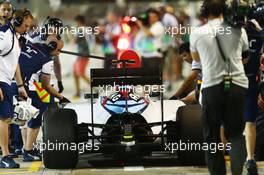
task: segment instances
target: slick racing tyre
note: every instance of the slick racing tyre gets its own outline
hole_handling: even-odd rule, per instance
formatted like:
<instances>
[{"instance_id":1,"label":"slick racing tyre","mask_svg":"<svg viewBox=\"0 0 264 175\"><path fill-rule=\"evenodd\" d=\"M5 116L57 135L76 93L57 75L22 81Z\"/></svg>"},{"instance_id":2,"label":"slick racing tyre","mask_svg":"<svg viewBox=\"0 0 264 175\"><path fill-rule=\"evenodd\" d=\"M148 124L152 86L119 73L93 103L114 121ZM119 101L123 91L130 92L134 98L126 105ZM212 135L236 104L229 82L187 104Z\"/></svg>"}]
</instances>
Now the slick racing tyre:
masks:
<instances>
[{"instance_id":1,"label":"slick racing tyre","mask_svg":"<svg viewBox=\"0 0 264 175\"><path fill-rule=\"evenodd\" d=\"M205 152L197 149L197 150L190 148L188 150L188 145L186 145L181 148L180 147L180 143L189 144L194 143L198 145L199 143L202 147L203 141L202 124L201 109L200 105L186 105L188 106L183 106L179 108L177 114L177 118L179 122L179 131L180 139L178 142L178 147L183 150L182 151L178 149L178 158L182 166L204 166L205 164Z\"/></svg>"},{"instance_id":2,"label":"slick racing tyre","mask_svg":"<svg viewBox=\"0 0 264 175\"><path fill-rule=\"evenodd\" d=\"M74 168L78 161L78 150L76 134L77 122L77 115L75 111L71 109L56 109L54 106L49 108L44 114L43 119L43 145L46 147L42 148L43 150L43 162L46 168L55 169L65 169Z\"/></svg>"},{"instance_id":3,"label":"slick racing tyre","mask_svg":"<svg viewBox=\"0 0 264 175\"><path fill-rule=\"evenodd\" d=\"M257 162L258 161L264 161L264 138L263 140L264 136L264 113L261 114L263 115L261 115L257 118L256 125L257 129L256 144L255 154Z\"/></svg>"}]
</instances>

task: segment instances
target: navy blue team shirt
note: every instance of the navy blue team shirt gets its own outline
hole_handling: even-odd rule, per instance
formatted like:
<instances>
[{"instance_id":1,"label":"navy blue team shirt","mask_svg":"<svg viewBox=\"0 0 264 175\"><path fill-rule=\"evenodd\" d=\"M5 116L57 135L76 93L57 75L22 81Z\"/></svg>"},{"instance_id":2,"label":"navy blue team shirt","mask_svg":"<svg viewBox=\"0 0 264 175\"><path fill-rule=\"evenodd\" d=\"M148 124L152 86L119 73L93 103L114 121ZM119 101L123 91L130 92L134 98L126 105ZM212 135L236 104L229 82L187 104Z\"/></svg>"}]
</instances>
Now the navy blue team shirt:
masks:
<instances>
[{"instance_id":1,"label":"navy blue team shirt","mask_svg":"<svg viewBox=\"0 0 264 175\"><path fill-rule=\"evenodd\" d=\"M248 36L250 53L249 55L249 59L248 63L244 65L245 72L248 77L255 77L257 76L259 72L260 62L260 54L263 43L262 36L260 36L264 34L264 31L258 32L253 25L248 25L246 29L247 34Z\"/></svg>"},{"instance_id":2,"label":"navy blue team shirt","mask_svg":"<svg viewBox=\"0 0 264 175\"><path fill-rule=\"evenodd\" d=\"M25 83L29 83L28 82L32 76L34 74L42 70L42 66L51 61L52 61L52 57L50 56L48 46L45 44L35 43L37 44L27 43L21 49L21 53L19 59L19 63L23 78L25 81Z\"/></svg>"}]
</instances>

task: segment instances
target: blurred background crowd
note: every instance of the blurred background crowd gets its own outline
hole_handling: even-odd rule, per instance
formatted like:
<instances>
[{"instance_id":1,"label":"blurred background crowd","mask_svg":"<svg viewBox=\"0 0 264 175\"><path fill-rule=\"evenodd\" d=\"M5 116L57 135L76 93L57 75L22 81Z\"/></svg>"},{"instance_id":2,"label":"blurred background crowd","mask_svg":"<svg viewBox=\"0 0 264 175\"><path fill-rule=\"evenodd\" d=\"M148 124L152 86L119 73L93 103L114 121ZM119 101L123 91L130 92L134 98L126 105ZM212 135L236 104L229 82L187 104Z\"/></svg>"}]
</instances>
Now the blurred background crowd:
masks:
<instances>
[{"instance_id":1,"label":"blurred background crowd","mask_svg":"<svg viewBox=\"0 0 264 175\"><path fill-rule=\"evenodd\" d=\"M77 99L84 93L89 91L89 76L90 68L99 68L104 67L108 68L112 67L111 60L115 59L122 50L132 49L138 52L142 59L142 67L151 67L159 64L163 65L164 84L166 85L165 97L169 98L174 95L177 89L191 70L191 65L182 60L189 58L184 53L184 48L180 49L181 45L189 41L189 29L204 23L203 19L199 17L199 8L202 2L198 1L190 1L180 0L176 1L134 0L76 0L72 1L66 0L44 0L40 1L32 0L18 0L14 2L14 6L19 7L26 7L31 10L35 18L34 27L40 26L44 23L48 16L59 18L63 21L64 27L70 28L73 27L79 28L86 27L86 30L81 30L74 34L65 31L62 36L65 43L64 50L68 50L85 54L91 54L107 57L105 61L73 56L71 55L61 54L60 57L62 68L62 73L65 89L64 93Z\"/></svg>"}]
</instances>

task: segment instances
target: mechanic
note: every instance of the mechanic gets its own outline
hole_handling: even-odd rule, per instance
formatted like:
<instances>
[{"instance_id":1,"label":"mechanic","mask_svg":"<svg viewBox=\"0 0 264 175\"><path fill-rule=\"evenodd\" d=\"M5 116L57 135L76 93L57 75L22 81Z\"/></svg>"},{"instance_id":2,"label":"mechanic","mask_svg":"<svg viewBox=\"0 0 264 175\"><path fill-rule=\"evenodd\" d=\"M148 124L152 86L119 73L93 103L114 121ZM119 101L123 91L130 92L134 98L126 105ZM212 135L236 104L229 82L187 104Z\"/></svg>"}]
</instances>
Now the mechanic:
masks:
<instances>
[{"instance_id":1,"label":"mechanic","mask_svg":"<svg viewBox=\"0 0 264 175\"><path fill-rule=\"evenodd\" d=\"M148 16L148 20L150 25L150 27L144 25L142 21L141 20L137 20L136 22L143 34L139 40L139 44L146 43L144 48L141 49L142 61L143 68L144 67L155 67L159 65L163 66L163 54L159 51L162 47L162 39L165 33L164 27L160 20L159 12L157 10L153 9L149 9L147 12Z\"/></svg>"},{"instance_id":2,"label":"mechanic","mask_svg":"<svg viewBox=\"0 0 264 175\"><path fill-rule=\"evenodd\" d=\"M47 36L45 43L37 43L33 44L29 42L21 48L21 53L19 59L19 63L22 71L23 79L25 82L26 88L28 91L29 97L32 98L32 105L41 111L35 119L31 119L28 123L26 141L23 152L23 160L27 162L32 161L37 161L41 160L41 157L36 150L33 150L33 145L36 141L39 131L41 124L43 114L49 104L54 103L54 97L58 98L61 103L70 102L68 99L63 96L50 84L51 76L53 69L53 62L52 58L55 56L59 56L60 51L63 47L63 40L58 40L56 34ZM34 89L36 88L31 89L33 84L39 89L43 89L45 94L40 94Z\"/></svg>"},{"instance_id":3,"label":"mechanic","mask_svg":"<svg viewBox=\"0 0 264 175\"><path fill-rule=\"evenodd\" d=\"M31 36L30 34L29 34L25 36L27 38L24 40L28 40L33 43L44 43L47 38L48 35L52 34L56 34L58 39L60 40L61 38L63 23L61 19L53 17L48 16L44 23L43 27L38 30L40 31L36 32L34 31ZM53 76L55 74L57 81L58 92L61 93L63 92L64 88L62 80L61 71L61 65L59 57L55 56L54 56L53 60L54 60L54 74L53 73L52 76L52 85L55 85Z\"/></svg>"},{"instance_id":4,"label":"mechanic","mask_svg":"<svg viewBox=\"0 0 264 175\"><path fill-rule=\"evenodd\" d=\"M11 91L11 83L14 76L15 76L18 85L18 89L19 95L25 98L27 97L27 94L23 84L19 67L18 62L20 51L19 43L18 39L20 35L26 32L29 27L30 22L29 17L32 14L26 9L20 9L13 13L13 18L10 23L8 23L0 28L0 90L0 144L2 152L2 158L0 162L0 168L18 168L21 166L16 163L10 155L8 147L9 137L8 128L12 117L14 112L13 105L13 95Z\"/></svg>"},{"instance_id":5,"label":"mechanic","mask_svg":"<svg viewBox=\"0 0 264 175\"><path fill-rule=\"evenodd\" d=\"M4 25L11 21L14 9L12 3L9 1L5 0L0 2L0 26L3 25ZM18 126L14 124L10 124L10 142L12 147L13 145L18 153L19 153L18 149L19 149L23 146L19 142L20 139L15 139L21 137L20 130ZM18 95L16 83L14 79L13 80L11 84L12 92L12 94ZM12 153L10 154L12 157L16 157L18 156Z\"/></svg>"},{"instance_id":6,"label":"mechanic","mask_svg":"<svg viewBox=\"0 0 264 175\"><path fill-rule=\"evenodd\" d=\"M61 38L61 29L63 26L62 20L59 19L54 17L50 17L48 16L44 23L43 27L38 29L36 25L35 27L34 24L37 21L32 21L33 27L33 30L25 35L22 41L22 44L31 43L45 43L46 40L49 35L55 34L58 40L62 39ZM54 77L54 73L57 80L58 91L59 93L63 92L64 89L62 81L60 60L58 56L53 56L54 70L52 74L51 83L52 86L54 86L54 82L55 78ZM25 125L24 127L20 127L24 144L26 143L28 132L27 133L27 128ZM38 84L34 84L32 83L30 84L29 85L29 89L32 91L37 91L38 93L42 93L38 91ZM37 74L32 75L32 79L31 82L34 82L34 78L38 80L39 73L35 73ZM43 94L47 94L47 92L43 93L45 91L42 91Z\"/></svg>"},{"instance_id":7,"label":"mechanic","mask_svg":"<svg viewBox=\"0 0 264 175\"><path fill-rule=\"evenodd\" d=\"M196 85L199 85L199 83L202 77L201 72L201 65L200 63L193 60L192 59L190 49L190 43L188 42L185 43L181 44L179 48L179 52L180 56L182 59L190 64L192 64L192 68L191 72L187 78L185 80L181 86L178 90L170 99L177 99L185 97L186 95L187 94L195 88L192 88L194 82L195 80L198 84ZM191 93L194 95L196 94Z\"/></svg>"},{"instance_id":8,"label":"mechanic","mask_svg":"<svg viewBox=\"0 0 264 175\"><path fill-rule=\"evenodd\" d=\"M86 74L86 69L89 62L89 58L85 57L78 57L74 64L73 68L74 80L76 89L76 93L73 98L77 99L80 98L81 93L80 86L80 78L82 78L89 86L90 84L90 80L88 76ZM75 39L76 45L77 43L78 52L83 54L85 55L89 55L89 48L88 43L85 37L87 36L80 33L78 33L76 38ZM82 28L85 27L85 17L80 15L79 15L75 17L75 20L78 28Z\"/></svg>"},{"instance_id":9,"label":"mechanic","mask_svg":"<svg viewBox=\"0 0 264 175\"><path fill-rule=\"evenodd\" d=\"M246 95L245 118L246 124L245 131L247 151L247 158L246 167L250 175L258 175L256 163L254 159L254 155L256 140L256 119L258 115L258 104L257 104L259 92L258 79L259 81L258 75L260 67L260 60L261 52L263 45L263 41L262 37L263 33L262 27L259 25L264 25L264 21L260 21L260 24L254 19L247 24L246 29L248 36L250 52L250 56L248 62L244 65L246 74L248 78L249 82L249 88ZM264 13L263 9L261 13Z\"/></svg>"},{"instance_id":10,"label":"mechanic","mask_svg":"<svg viewBox=\"0 0 264 175\"><path fill-rule=\"evenodd\" d=\"M241 28L233 28L223 22L226 7L225 0L205 0L201 9L202 15L208 19L208 23L195 29L191 34L190 39L190 48L193 59L198 62L201 62L203 71L202 96L202 103L203 131L205 142L209 144L213 143L220 144L220 127L223 123L225 130L225 134L228 140L231 144L230 157L231 155L231 168L232 174L237 175L242 174L246 155L246 149L245 140L243 133L245 127L244 116L245 94L248 87L248 81L243 67L242 58L246 58L248 55L248 40L245 29ZM211 175L226 175L226 169L223 151L218 150L215 154L206 151L206 161ZM228 58L223 57L228 54Z\"/></svg>"},{"instance_id":11,"label":"mechanic","mask_svg":"<svg viewBox=\"0 0 264 175\"><path fill-rule=\"evenodd\" d=\"M0 4L0 26L3 25L4 25L12 19L12 17L14 10L12 3L10 1L4 0L6 1L1 1Z\"/></svg>"}]
</instances>

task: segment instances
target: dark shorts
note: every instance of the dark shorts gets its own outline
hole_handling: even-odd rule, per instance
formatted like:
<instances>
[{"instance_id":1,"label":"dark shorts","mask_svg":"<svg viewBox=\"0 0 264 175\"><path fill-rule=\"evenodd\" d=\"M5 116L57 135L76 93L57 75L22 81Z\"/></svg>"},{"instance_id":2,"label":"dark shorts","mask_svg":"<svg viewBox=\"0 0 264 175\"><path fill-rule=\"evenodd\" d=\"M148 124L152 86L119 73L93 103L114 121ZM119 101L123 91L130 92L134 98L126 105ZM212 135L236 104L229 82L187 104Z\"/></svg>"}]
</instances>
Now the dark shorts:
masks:
<instances>
[{"instance_id":1,"label":"dark shorts","mask_svg":"<svg viewBox=\"0 0 264 175\"><path fill-rule=\"evenodd\" d=\"M42 122L42 118L43 114L49 105L49 103L43 103L40 99L35 91L29 91L28 94L29 96L32 100L32 106L33 106L40 110L39 113L39 115L34 119L29 120L28 123L28 127L33 129L38 128L41 126ZM54 103L54 97L51 96L51 103Z\"/></svg>"},{"instance_id":2,"label":"dark shorts","mask_svg":"<svg viewBox=\"0 0 264 175\"><path fill-rule=\"evenodd\" d=\"M255 122L258 115L258 105L257 103L259 90L258 83L256 80L256 78L254 77L250 78L249 76L249 87L246 94L245 104L244 117L246 122Z\"/></svg>"},{"instance_id":3,"label":"dark shorts","mask_svg":"<svg viewBox=\"0 0 264 175\"><path fill-rule=\"evenodd\" d=\"M0 101L0 119L5 119L13 117L14 110L13 105L13 96L11 86L6 83L2 82L0 82L0 87L3 93L4 99L3 101Z\"/></svg>"}]
</instances>

